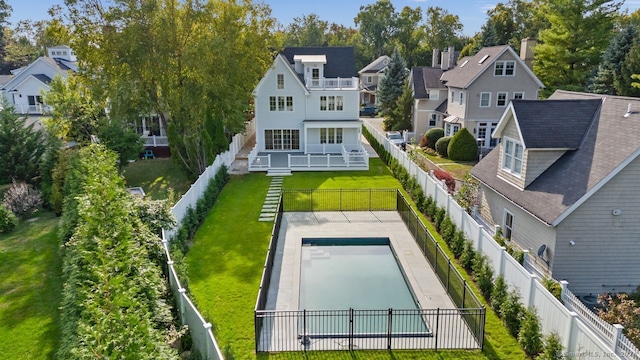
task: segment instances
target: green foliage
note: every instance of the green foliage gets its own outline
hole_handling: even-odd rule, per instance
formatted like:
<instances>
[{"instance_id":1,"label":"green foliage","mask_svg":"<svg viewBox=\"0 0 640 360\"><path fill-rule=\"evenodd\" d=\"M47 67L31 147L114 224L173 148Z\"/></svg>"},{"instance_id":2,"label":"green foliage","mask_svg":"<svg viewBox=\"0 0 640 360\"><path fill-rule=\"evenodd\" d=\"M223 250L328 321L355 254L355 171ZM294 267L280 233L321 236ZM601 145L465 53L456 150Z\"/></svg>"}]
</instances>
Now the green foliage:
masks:
<instances>
[{"instance_id":1,"label":"green foliage","mask_svg":"<svg viewBox=\"0 0 640 360\"><path fill-rule=\"evenodd\" d=\"M607 48L602 57L602 59L597 71L594 75L588 88L590 92L615 95L628 96L638 96L640 93L640 89L635 88L630 84L632 83L631 74L639 72L640 68L634 68L635 63L630 56L633 48L638 46L638 31L636 26L629 25L623 29L612 37Z\"/></svg>"},{"instance_id":2,"label":"green foliage","mask_svg":"<svg viewBox=\"0 0 640 360\"><path fill-rule=\"evenodd\" d=\"M410 84L407 81L403 87L401 95L398 98L396 102L395 107L388 115L383 122L385 129L395 131L412 130L412 112L414 104L413 90Z\"/></svg>"},{"instance_id":3,"label":"green foliage","mask_svg":"<svg viewBox=\"0 0 640 360\"><path fill-rule=\"evenodd\" d=\"M26 125L28 119L15 113L15 108L5 100L0 111L0 184L4 184L9 183L13 180L33 184L37 183L37 179L39 175L39 166L41 158L45 151L45 142L43 132L34 129L34 124Z\"/></svg>"},{"instance_id":4,"label":"green foliage","mask_svg":"<svg viewBox=\"0 0 640 360\"><path fill-rule=\"evenodd\" d=\"M135 160L144 149L144 140L133 130L121 122L115 121L111 121L106 124L101 126L98 130L98 135L100 140L108 149L112 150L118 154L118 166L121 171L129 162L129 160Z\"/></svg>"},{"instance_id":5,"label":"green foliage","mask_svg":"<svg viewBox=\"0 0 640 360\"><path fill-rule=\"evenodd\" d=\"M473 161L478 159L478 145L476 140L472 134L465 128L461 128L451 139L447 147L447 154L450 159L456 161Z\"/></svg>"},{"instance_id":6,"label":"green foliage","mask_svg":"<svg viewBox=\"0 0 640 360\"><path fill-rule=\"evenodd\" d=\"M4 205L0 203L0 233L6 233L10 232L14 229L17 224L17 219L13 212Z\"/></svg>"},{"instance_id":7,"label":"green foliage","mask_svg":"<svg viewBox=\"0 0 640 360\"><path fill-rule=\"evenodd\" d=\"M432 128L426 132L424 136L425 140L425 146L431 149L435 150L436 148L436 142L441 138L444 136L444 130L441 128Z\"/></svg>"},{"instance_id":8,"label":"green foliage","mask_svg":"<svg viewBox=\"0 0 640 360\"><path fill-rule=\"evenodd\" d=\"M598 316L611 324L619 324L624 326L623 334L636 346L640 347L640 307L626 292L613 295L601 295L598 300L599 303L604 305L604 309L598 309Z\"/></svg>"},{"instance_id":9,"label":"green foliage","mask_svg":"<svg viewBox=\"0 0 640 360\"><path fill-rule=\"evenodd\" d=\"M465 234L463 230L457 230L454 235L453 239L450 246L453 254L455 258L460 258L464 250L465 242L470 240L467 239Z\"/></svg>"},{"instance_id":10,"label":"green foliage","mask_svg":"<svg viewBox=\"0 0 640 360\"><path fill-rule=\"evenodd\" d=\"M472 267L474 280L476 281L481 292L485 299L489 299L493 288L493 270L490 263L489 258L485 255L476 255L473 261Z\"/></svg>"},{"instance_id":11,"label":"green foliage","mask_svg":"<svg viewBox=\"0 0 640 360\"><path fill-rule=\"evenodd\" d=\"M406 69L406 65L396 48L388 64L385 68L384 74L379 83L376 94L380 103L380 108L382 113L385 118L390 118L392 113L396 110L398 98L402 95L407 76ZM385 127L385 130L392 130L389 128ZM395 124L389 124L393 126Z\"/></svg>"},{"instance_id":12,"label":"green foliage","mask_svg":"<svg viewBox=\"0 0 640 360\"><path fill-rule=\"evenodd\" d=\"M446 210L443 208L436 205L436 210L435 208L433 216L431 219L433 224L436 229L436 231L440 232L442 222L446 216Z\"/></svg>"},{"instance_id":13,"label":"green foliage","mask_svg":"<svg viewBox=\"0 0 640 360\"><path fill-rule=\"evenodd\" d=\"M457 230L455 224L451 220L449 216L445 213L439 227L439 232L447 245L451 247L453 239Z\"/></svg>"},{"instance_id":14,"label":"green foliage","mask_svg":"<svg viewBox=\"0 0 640 360\"><path fill-rule=\"evenodd\" d=\"M379 1L375 3L360 7L360 10L354 20L359 29L360 36L368 49L370 59L375 59L391 50L388 46L393 42L390 41L395 31L397 14L391 1Z\"/></svg>"},{"instance_id":15,"label":"green foliage","mask_svg":"<svg viewBox=\"0 0 640 360\"><path fill-rule=\"evenodd\" d=\"M507 301L508 294L508 287L505 280L503 275L499 275L495 280L490 299L491 306L499 315L503 304Z\"/></svg>"},{"instance_id":16,"label":"green foliage","mask_svg":"<svg viewBox=\"0 0 640 360\"><path fill-rule=\"evenodd\" d=\"M42 204L42 197L40 191L25 183L24 182L20 183L13 181L12 185L7 190L4 195L2 204L17 216L21 218L25 218L34 213L39 209Z\"/></svg>"},{"instance_id":17,"label":"green foliage","mask_svg":"<svg viewBox=\"0 0 640 360\"><path fill-rule=\"evenodd\" d=\"M525 310L520 303L520 297L519 293L517 289L512 289L508 294L507 298L500 308L500 313L505 325L509 331L513 336L517 336L519 332L521 325L521 321L522 315Z\"/></svg>"},{"instance_id":18,"label":"green foliage","mask_svg":"<svg viewBox=\"0 0 640 360\"><path fill-rule=\"evenodd\" d=\"M539 42L535 49L534 73L546 87L542 93L544 98L557 89L580 91L585 89L587 78L598 65L602 54L610 40L615 19L622 3L618 1L592 0L563 0L559 1L543 1L537 12L548 21L551 26L540 31L538 36Z\"/></svg>"},{"instance_id":19,"label":"green foliage","mask_svg":"<svg viewBox=\"0 0 640 360\"><path fill-rule=\"evenodd\" d=\"M43 201L45 208L54 209L54 205L52 201L53 195L53 173L62 151L61 148L62 143L56 138L52 136L47 136L48 145L41 161L39 170L40 172L40 189L42 193ZM62 212L60 207L58 215ZM60 206L61 204L61 197L60 199Z\"/></svg>"},{"instance_id":20,"label":"green foliage","mask_svg":"<svg viewBox=\"0 0 640 360\"><path fill-rule=\"evenodd\" d=\"M437 140L435 145L437 153L441 156L445 158L449 157L448 156L448 147L450 142L452 138L451 136L444 136Z\"/></svg>"},{"instance_id":21,"label":"green foliage","mask_svg":"<svg viewBox=\"0 0 640 360\"><path fill-rule=\"evenodd\" d=\"M76 217L70 240L63 243L63 271L64 281L61 314L62 339L56 355L60 358L83 358L90 357L123 358L156 358L177 359L178 355L165 340L173 328L170 307L167 301L167 290L157 258L160 240L138 216L131 196L125 191L123 179L117 174L115 154L98 145L92 145L82 149L68 180L73 186L75 202L65 201L65 211L72 203L77 206ZM76 173L81 168L84 173Z\"/></svg>"},{"instance_id":22,"label":"green foliage","mask_svg":"<svg viewBox=\"0 0 640 360\"><path fill-rule=\"evenodd\" d=\"M520 329L518 335L518 341L527 355L534 357L541 352L543 345L539 321L534 309L530 310L524 310Z\"/></svg>"},{"instance_id":23,"label":"green foliage","mask_svg":"<svg viewBox=\"0 0 640 360\"><path fill-rule=\"evenodd\" d=\"M476 256L477 256L473 243L469 240L465 240L463 244L463 248L462 252L460 256L460 265L468 271L472 269L472 266Z\"/></svg>"},{"instance_id":24,"label":"green foliage","mask_svg":"<svg viewBox=\"0 0 640 360\"><path fill-rule=\"evenodd\" d=\"M321 20L317 14L312 13L308 15L302 15L302 17L294 17L292 22L286 27L284 45L286 47L326 46L329 25L327 21Z\"/></svg>"},{"instance_id":25,"label":"green foliage","mask_svg":"<svg viewBox=\"0 0 640 360\"><path fill-rule=\"evenodd\" d=\"M541 280L542 285L555 297L559 300L562 301L561 297L562 291L562 289L560 285L555 279L547 277L546 277Z\"/></svg>"},{"instance_id":26,"label":"green foliage","mask_svg":"<svg viewBox=\"0 0 640 360\"><path fill-rule=\"evenodd\" d=\"M561 340L557 332L553 332L547 336L543 340L543 349L539 356L535 359L542 360L564 360L564 348L562 344Z\"/></svg>"},{"instance_id":27,"label":"green foliage","mask_svg":"<svg viewBox=\"0 0 640 360\"><path fill-rule=\"evenodd\" d=\"M464 178L462 184L454 196L457 203L467 211L470 215L472 210L475 205L476 206L479 187L479 182L469 174L467 173Z\"/></svg>"}]
</instances>

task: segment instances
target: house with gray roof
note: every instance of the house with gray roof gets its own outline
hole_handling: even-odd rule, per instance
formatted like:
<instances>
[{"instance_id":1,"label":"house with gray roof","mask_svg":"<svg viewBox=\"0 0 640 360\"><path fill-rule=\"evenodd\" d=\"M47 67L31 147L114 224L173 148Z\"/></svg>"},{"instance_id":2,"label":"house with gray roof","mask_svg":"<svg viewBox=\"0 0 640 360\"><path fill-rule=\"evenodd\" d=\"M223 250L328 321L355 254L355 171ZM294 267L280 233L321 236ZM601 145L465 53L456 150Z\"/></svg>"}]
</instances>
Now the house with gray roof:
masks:
<instances>
[{"instance_id":1,"label":"house with gray roof","mask_svg":"<svg viewBox=\"0 0 640 360\"><path fill-rule=\"evenodd\" d=\"M390 60L389 56L383 55L373 61L362 69L358 71L360 88L360 104L365 106L378 104L376 96L378 85Z\"/></svg>"},{"instance_id":2,"label":"house with gray roof","mask_svg":"<svg viewBox=\"0 0 640 360\"><path fill-rule=\"evenodd\" d=\"M447 97L448 89L440 79L445 70L439 67L428 67L412 67L408 80L412 88L414 101L412 116L412 128L417 140L425 134L429 129L437 127L442 128L443 124L442 119L444 119L447 109Z\"/></svg>"},{"instance_id":3,"label":"house with gray roof","mask_svg":"<svg viewBox=\"0 0 640 360\"><path fill-rule=\"evenodd\" d=\"M505 45L482 48L477 54L459 59L455 68L444 72L440 80L445 84L448 89L447 115L444 119L443 127L446 135L452 135L464 126L478 139L479 146L488 149L493 148L496 144L496 140L491 138L491 134L497 125L499 118L512 99L538 99L538 91L544 87L523 59L529 58L532 47L526 43L532 40L524 39L520 58L509 45Z\"/></svg>"},{"instance_id":4,"label":"house with gray roof","mask_svg":"<svg viewBox=\"0 0 640 360\"><path fill-rule=\"evenodd\" d=\"M368 169L368 156L361 143L361 132L362 122L359 118L359 101L360 91L355 64L354 48L350 47L294 47L285 49L276 56L273 63L254 89L254 102L256 137L256 146L249 156L249 171L306 171L324 169L343 169L347 170Z\"/></svg>"},{"instance_id":5,"label":"house with gray roof","mask_svg":"<svg viewBox=\"0 0 640 360\"><path fill-rule=\"evenodd\" d=\"M640 180L640 98L571 92L558 90L548 100L512 100L501 117L493 136L500 140L500 144L478 163L470 172L481 184L478 197L479 215L488 226L500 226L505 237L517 247L531 251L526 264L559 280L567 280L572 291L577 294L597 294L605 292L632 291L640 285Z\"/></svg>"}]
</instances>

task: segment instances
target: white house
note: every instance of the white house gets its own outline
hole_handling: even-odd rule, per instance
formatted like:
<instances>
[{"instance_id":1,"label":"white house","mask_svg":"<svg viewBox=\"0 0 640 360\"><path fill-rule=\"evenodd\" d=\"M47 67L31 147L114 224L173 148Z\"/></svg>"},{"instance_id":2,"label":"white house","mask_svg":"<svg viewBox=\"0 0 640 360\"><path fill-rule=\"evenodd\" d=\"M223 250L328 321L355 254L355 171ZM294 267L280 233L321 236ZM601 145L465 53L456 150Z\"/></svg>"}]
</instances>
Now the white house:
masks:
<instances>
[{"instance_id":1,"label":"white house","mask_svg":"<svg viewBox=\"0 0 640 360\"><path fill-rule=\"evenodd\" d=\"M57 76L64 78L68 76L68 71L75 72L77 69L77 62L76 57L71 48L64 45L47 48L48 56L40 57L30 64L24 67L17 69L11 71L12 75L10 79L6 82L0 90L7 101L15 107L16 112L28 116L28 122L36 122L48 109L42 98L42 93L48 91L50 82Z\"/></svg>"},{"instance_id":2,"label":"white house","mask_svg":"<svg viewBox=\"0 0 640 360\"><path fill-rule=\"evenodd\" d=\"M254 90L255 106L256 146L249 156L249 170L254 171L293 170L350 169L368 169L368 156L361 143L361 131L362 123L359 117L359 84L356 76L353 47L300 47L285 49L276 56L273 63Z\"/></svg>"}]
</instances>

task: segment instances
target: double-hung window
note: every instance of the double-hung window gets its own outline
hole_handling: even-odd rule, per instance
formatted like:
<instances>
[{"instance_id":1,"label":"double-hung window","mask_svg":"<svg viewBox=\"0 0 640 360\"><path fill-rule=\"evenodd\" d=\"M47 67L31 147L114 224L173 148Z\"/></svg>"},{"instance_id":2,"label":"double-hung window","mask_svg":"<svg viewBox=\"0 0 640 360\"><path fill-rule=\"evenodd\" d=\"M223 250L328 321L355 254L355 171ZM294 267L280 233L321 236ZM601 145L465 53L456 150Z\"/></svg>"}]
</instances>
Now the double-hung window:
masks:
<instances>
[{"instance_id":1,"label":"double-hung window","mask_svg":"<svg viewBox=\"0 0 640 360\"><path fill-rule=\"evenodd\" d=\"M497 76L514 76L515 74L515 61L496 61L494 67L494 75Z\"/></svg>"},{"instance_id":2,"label":"double-hung window","mask_svg":"<svg viewBox=\"0 0 640 360\"><path fill-rule=\"evenodd\" d=\"M513 232L514 218L513 214L507 210L505 208L504 212L503 225L503 237L508 240L511 240Z\"/></svg>"},{"instance_id":3,"label":"double-hung window","mask_svg":"<svg viewBox=\"0 0 640 360\"><path fill-rule=\"evenodd\" d=\"M343 140L343 128L320 128L320 144L341 144Z\"/></svg>"},{"instance_id":4,"label":"double-hung window","mask_svg":"<svg viewBox=\"0 0 640 360\"><path fill-rule=\"evenodd\" d=\"M491 93L487 92L484 92L480 94L480 107L490 107L491 97Z\"/></svg>"},{"instance_id":5,"label":"double-hung window","mask_svg":"<svg viewBox=\"0 0 640 360\"><path fill-rule=\"evenodd\" d=\"M285 88L284 83L284 74L277 74L277 89L281 90Z\"/></svg>"},{"instance_id":6,"label":"double-hung window","mask_svg":"<svg viewBox=\"0 0 640 360\"><path fill-rule=\"evenodd\" d=\"M270 111L293 111L293 96L269 96L269 105Z\"/></svg>"},{"instance_id":7,"label":"double-hung window","mask_svg":"<svg viewBox=\"0 0 640 360\"><path fill-rule=\"evenodd\" d=\"M459 105L462 105L464 101L464 93L461 91L459 95Z\"/></svg>"},{"instance_id":8,"label":"double-hung window","mask_svg":"<svg viewBox=\"0 0 640 360\"><path fill-rule=\"evenodd\" d=\"M499 107L505 107L507 103L507 93L505 92L498 92L497 95L497 99L496 106Z\"/></svg>"},{"instance_id":9,"label":"double-hung window","mask_svg":"<svg viewBox=\"0 0 640 360\"><path fill-rule=\"evenodd\" d=\"M523 148L522 144L511 139L507 138L503 138L503 151L502 168L507 171L511 173L516 175L520 175L522 171L523 153Z\"/></svg>"},{"instance_id":10,"label":"double-hung window","mask_svg":"<svg viewBox=\"0 0 640 360\"><path fill-rule=\"evenodd\" d=\"M342 111L344 107L344 101L343 96L320 96L320 111Z\"/></svg>"},{"instance_id":11,"label":"double-hung window","mask_svg":"<svg viewBox=\"0 0 640 360\"><path fill-rule=\"evenodd\" d=\"M524 92L514 92L513 95L513 99L523 99L524 97Z\"/></svg>"}]
</instances>

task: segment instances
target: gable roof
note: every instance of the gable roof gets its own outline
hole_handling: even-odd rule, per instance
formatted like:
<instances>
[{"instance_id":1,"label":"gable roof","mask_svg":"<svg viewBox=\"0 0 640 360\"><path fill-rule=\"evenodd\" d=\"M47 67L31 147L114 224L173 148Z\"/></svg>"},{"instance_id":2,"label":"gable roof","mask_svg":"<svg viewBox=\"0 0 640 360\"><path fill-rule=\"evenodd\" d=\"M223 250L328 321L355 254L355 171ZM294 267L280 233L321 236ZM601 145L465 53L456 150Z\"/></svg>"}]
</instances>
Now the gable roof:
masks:
<instances>
[{"instance_id":1,"label":"gable roof","mask_svg":"<svg viewBox=\"0 0 640 360\"><path fill-rule=\"evenodd\" d=\"M428 89L436 89L447 88L440 79L444 71L440 68L428 67L416 67L411 68L411 76L414 95L414 99L428 99L429 97Z\"/></svg>"},{"instance_id":2,"label":"gable roof","mask_svg":"<svg viewBox=\"0 0 640 360\"><path fill-rule=\"evenodd\" d=\"M284 68L288 69L293 78L295 78L298 84L304 91L306 95L309 95L309 91L304 84L304 81L301 75L296 73L292 64L290 64L286 58L281 54L277 54L272 65L266 70L265 75L261 78L256 86L253 91L253 94L256 95L266 80L268 76L275 68L276 62L281 62Z\"/></svg>"},{"instance_id":3,"label":"gable roof","mask_svg":"<svg viewBox=\"0 0 640 360\"><path fill-rule=\"evenodd\" d=\"M555 124L564 121L572 115L572 111L580 112L579 106L593 106L594 100L600 103L590 124L585 127L584 135L575 150L569 150L522 191L498 177L497 172L500 163L498 146L492 151L471 170L471 174L480 181L523 209L547 224L555 226L571 213L632 161L640 155L640 98L634 98L573 92L557 90L548 100L537 100L544 104L550 101L566 101L567 108L564 113L565 119L556 119ZM564 123L556 128L551 124L547 124L543 135L561 137L561 133L550 135L558 129L563 129ZM633 111L625 117L629 103ZM523 134L534 130L528 127ZM574 100L591 100L586 102Z\"/></svg>"},{"instance_id":4,"label":"gable roof","mask_svg":"<svg viewBox=\"0 0 640 360\"><path fill-rule=\"evenodd\" d=\"M503 114L492 137L501 137L511 113L516 118L516 122L524 147L530 149L577 149L588 128L594 119L601 104L601 99L572 99L570 100L512 100L508 108Z\"/></svg>"},{"instance_id":5,"label":"gable roof","mask_svg":"<svg viewBox=\"0 0 640 360\"><path fill-rule=\"evenodd\" d=\"M41 73L37 74L30 74L31 69L38 63L42 62L48 65L56 72L62 74L70 70L73 71L77 71L77 63L55 58L47 57L40 57L27 66L23 67L21 71L15 74L3 87L4 90L12 90L20 84L30 75L32 75L47 85L52 78ZM49 78L49 81L45 80L42 76Z\"/></svg>"},{"instance_id":6,"label":"gable roof","mask_svg":"<svg viewBox=\"0 0 640 360\"><path fill-rule=\"evenodd\" d=\"M32 74L32 76L43 83L48 85L52 80L50 77L45 74Z\"/></svg>"},{"instance_id":7,"label":"gable roof","mask_svg":"<svg viewBox=\"0 0 640 360\"><path fill-rule=\"evenodd\" d=\"M326 55L326 63L324 66L324 78L348 78L357 77L357 73L355 67L355 62L354 47L287 47L279 54L283 55L290 64L294 64L294 56L299 55Z\"/></svg>"},{"instance_id":8,"label":"gable roof","mask_svg":"<svg viewBox=\"0 0 640 360\"><path fill-rule=\"evenodd\" d=\"M382 73L391 59L386 55L382 55L370 63L359 71L357 72L360 74L365 74L363 73L371 74Z\"/></svg>"},{"instance_id":9,"label":"gable roof","mask_svg":"<svg viewBox=\"0 0 640 360\"><path fill-rule=\"evenodd\" d=\"M459 60L458 64L455 68L443 73L441 80L445 82L447 86L466 89L483 73L488 69L493 69L493 65L498 58L507 52L511 54L511 56L519 65L519 69L524 69L540 88L544 88L544 86L531 70L514 51L509 45L502 45L500 46L484 47L479 52L472 56L465 57Z\"/></svg>"}]
</instances>

